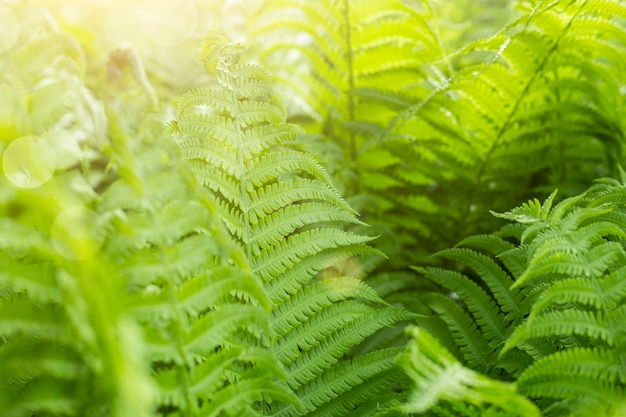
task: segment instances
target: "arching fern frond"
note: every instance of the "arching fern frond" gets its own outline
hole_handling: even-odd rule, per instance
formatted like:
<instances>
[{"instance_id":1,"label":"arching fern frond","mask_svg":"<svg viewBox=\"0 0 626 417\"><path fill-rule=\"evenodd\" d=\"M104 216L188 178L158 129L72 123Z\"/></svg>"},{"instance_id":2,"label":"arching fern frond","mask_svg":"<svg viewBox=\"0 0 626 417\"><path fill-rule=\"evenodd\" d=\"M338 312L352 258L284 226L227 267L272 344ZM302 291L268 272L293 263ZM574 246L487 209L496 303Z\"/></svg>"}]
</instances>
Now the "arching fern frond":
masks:
<instances>
[{"instance_id":1,"label":"arching fern frond","mask_svg":"<svg viewBox=\"0 0 626 417\"><path fill-rule=\"evenodd\" d=\"M514 385L490 379L465 367L459 362L434 338L426 332L412 326L408 331L412 337L405 352L398 360L413 381L414 385L407 401L401 408L404 412L419 414L431 409L438 404L437 415L489 415L495 411L494 415L511 416L541 416L539 410L527 399L517 393ZM458 413L459 408L463 409L463 404L469 405L467 413Z\"/></svg>"},{"instance_id":2,"label":"arching fern frond","mask_svg":"<svg viewBox=\"0 0 626 417\"><path fill-rule=\"evenodd\" d=\"M93 98L81 79L82 58L69 34L59 35L53 21L42 19L51 27L42 24L35 8L24 8L29 25L24 26L22 42L0 58L6 76L19 83L17 112L23 112L22 104L31 106L24 118L13 115L12 124L2 124L3 175L0 179L2 221L0 291L0 408L6 417L47 416L108 416L225 415L230 412L256 412L261 401L298 401L279 381L285 371L268 347L272 332L268 315L271 305L260 281L252 275L248 263L223 229L216 208L202 193L155 116L145 117L145 107L137 114L115 117L129 111L123 99L107 101L109 112L105 118L104 103ZM12 180L8 159L15 159L18 169L38 171L26 152L15 157L5 151L26 135L41 135L27 151L41 152L37 147L51 147L51 177L33 184ZM52 51L59 56L49 62L41 62ZM46 50L37 55L33 43ZM70 43L57 42L67 35ZM21 73L13 66L20 61Z\"/></svg>"},{"instance_id":3,"label":"arching fern frond","mask_svg":"<svg viewBox=\"0 0 626 417\"><path fill-rule=\"evenodd\" d=\"M623 182L603 178L581 194L553 204L554 193L542 203L535 199L499 216L518 223L518 228L507 227L492 235L477 236L465 240L456 248L438 253L462 264L462 272L429 267L417 269L427 278L451 292L447 297L437 293L424 296L425 302L437 316L418 320L447 346L453 344L457 357L472 368L505 380L514 379L519 393L536 400L546 414L563 412L578 416L594 413L611 417L623 412L626 375L623 371L626 309L624 229L625 197ZM493 372L489 364L505 373ZM447 327L435 325L443 320Z\"/></svg>"},{"instance_id":4,"label":"arching fern frond","mask_svg":"<svg viewBox=\"0 0 626 417\"><path fill-rule=\"evenodd\" d=\"M206 68L215 75L223 89L203 89L191 91L180 99L175 125L181 149L195 175L217 201L222 217L232 236L242 250L254 276L263 282L272 304L272 324L280 338L271 346L288 373L287 385L301 399L302 405L277 401L268 406L271 414L295 416L313 414L316 407L329 407L328 415L337 415L347 409L356 409L372 395L385 391L389 382L400 374L396 368L392 378L386 366L369 366L366 359L359 356L348 363L349 350L380 329L414 317L405 311L384 305L372 289L350 277L331 277L317 281L317 274L341 261L364 254L378 254L365 244L373 238L342 230L347 225L362 225L355 212L332 185L323 169L310 155L285 147L295 136L295 125L287 124L285 111L266 71L254 65L238 63L241 50L238 46L216 36L209 36L198 56ZM320 389L337 370L350 368L355 377L325 389ZM385 385L376 381L379 374L384 377Z\"/></svg>"},{"instance_id":5,"label":"arching fern frond","mask_svg":"<svg viewBox=\"0 0 626 417\"><path fill-rule=\"evenodd\" d=\"M423 294L421 299L437 316L417 320L421 325L427 328L453 352L458 348L459 360L471 368L495 377L503 377L502 372L510 378L514 377L531 362L531 358L517 351L506 358L497 359L503 345L514 327L520 324L524 316L529 312L532 293L529 288L511 289L517 275L522 273L526 265L519 262L512 252L514 246L506 240L494 235L479 235L465 239L454 248L442 251L434 255L453 262L460 267L462 272L434 267L425 267L415 268L423 277L437 285L436 292ZM442 319L446 326L436 325ZM441 294L441 292L448 293L451 297Z\"/></svg>"},{"instance_id":6,"label":"arching fern frond","mask_svg":"<svg viewBox=\"0 0 626 417\"><path fill-rule=\"evenodd\" d=\"M423 250L416 242L416 234L423 238L430 233L423 220L409 214L413 210L433 214L435 209L429 198L419 191L428 185L421 173L405 170L412 151L399 157L379 140L385 128L398 111L427 96L434 79L442 78L433 62L445 59L445 52L436 27L435 13L426 1L405 2L396 0L371 2L358 0L326 1L314 3L287 0L260 2L258 8L246 12L250 55L257 57L273 76L279 89L293 102L288 108L295 109L293 117L310 117L314 121L305 125L311 135L302 135L297 143L299 147L315 154L324 154L334 181L367 222L383 237L374 244L385 252L402 253L402 258L388 261L405 269L404 257ZM299 42L285 42L286 36Z\"/></svg>"},{"instance_id":7,"label":"arching fern frond","mask_svg":"<svg viewBox=\"0 0 626 417\"><path fill-rule=\"evenodd\" d=\"M578 407L577 403L581 397L591 401L598 415L619 415L626 405L624 401L625 396L624 383L626 381L624 369L615 353L600 349L582 347L558 352L538 362L527 370L516 383L520 391L531 397L538 397L543 396L566 399L571 402L571 408L574 414L583 414L586 407Z\"/></svg>"},{"instance_id":8,"label":"arching fern frond","mask_svg":"<svg viewBox=\"0 0 626 417\"><path fill-rule=\"evenodd\" d=\"M428 20L430 16L426 4L389 0L373 2L357 0L323 1L312 4L297 0L261 1L257 7L240 13L248 18L247 36L251 54L258 57L275 79L277 86L291 101L291 108L320 121L329 118L352 122L362 119L356 114L366 109L358 103L369 95L366 91L379 94L400 97L409 80L424 79L424 63L433 61L432 56L441 57L442 52ZM358 89L364 92L361 99L353 95ZM286 37L299 40L296 42L285 42ZM383 105L378 110L386 111Z\"/></svg>"},{"instance_id":9,"label":"arching fern frond","mask_svg":"<svg viewBox=\"0 0 626 417\"><path fill-rule=\"evenodd\" d=\"M483 215L489 209L503 210L533 194L558 187L567 196L578 194L588 187L591 178L614 172L622 151L624 131L621 119L622 98L617 92L623 83L623 74L617 71L623 61L626 30L623 25L624 6L619 1L543 1L493 36L474 42L453 55L450 59L478 63L460 67L444 86L406 109L389 128L386 138L407 143L394 154L399 158L408 146L416 155L409 160L409 170L421 174L423 183L432 185L426 193L433 206L442 208L430 230L449 246L460 238L456 231L470 234L492 230L497 223Z\"/></svg>"},{"instance_id":10,"label":"arching fern frond","mask_svg":"<svg viewBox=\"0 0 626 417\"><path fill-rule=\"evenodd\" d=\"M550 337L561 341L564 350L540 359L531 366L519 378L520 389L532 396L542 396L563 400L569 409L581 415L593 408L603 415L618 415L624 408L625 376L622 371L624 342L626 335L623 323L626 316L624 280L626 253L624 249L624 186L620 182L605 180L599 182L578 198L566 200L548 212L541 230L529 235L523 249L528 259L528 268L519 278L521 286L528 281L546 285L532 306L528 319L514 331L505 345L505 351L528 340Z\"/></svg>"}]
</instances>

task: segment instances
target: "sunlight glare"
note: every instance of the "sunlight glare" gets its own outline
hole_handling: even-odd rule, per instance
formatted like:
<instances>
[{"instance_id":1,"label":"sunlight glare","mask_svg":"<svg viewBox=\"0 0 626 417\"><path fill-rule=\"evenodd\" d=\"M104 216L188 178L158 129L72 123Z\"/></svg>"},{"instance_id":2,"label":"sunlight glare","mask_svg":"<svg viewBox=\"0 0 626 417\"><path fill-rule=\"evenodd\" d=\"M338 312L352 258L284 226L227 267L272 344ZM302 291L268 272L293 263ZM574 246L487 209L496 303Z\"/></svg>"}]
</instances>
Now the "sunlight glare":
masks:
<instances>
[{"instance_id":1,"label":"sunlight glare","mask_svg":"<svg viewBox=\"0 0 626 417\"><path fill-rule=\"evenodd\" d=\"M175 46L180 44L189 39L195 32L198 22L198 12L195 4L193 0L172 0L165 2L154 0L144 0L142 3L141 26L146 36L152 41L157 44L167 46Z\"/></svg>"},{"instance_id":2,"label":"sunlight glare","mask_svg":"<svg viewBox=\"0 0 626 417\"><path fill-rule=\"evenodd\" d=\"M125 8L118 5L113 5L106 13L104 17L103 26L104 35L108 43L116 46L123 43L128 42L135 44L140 43L140 39L141 33L138 29L137 20L140 19L141 11L137 5L129 5Z\"/></svg>"},{"instance_id":3,"label":"sunlight glare","mask_svg":"<svg viewBox=\"0 0 626 417\"><path fill-rule=\"evenodd\" d=\"M1 4L0 5L0 28L2 28L0 31L0 53L3 53L13 47L17 41L21 29L21 25L19 20L15 13L9 8Z\"/></svg>"}]
</instances>

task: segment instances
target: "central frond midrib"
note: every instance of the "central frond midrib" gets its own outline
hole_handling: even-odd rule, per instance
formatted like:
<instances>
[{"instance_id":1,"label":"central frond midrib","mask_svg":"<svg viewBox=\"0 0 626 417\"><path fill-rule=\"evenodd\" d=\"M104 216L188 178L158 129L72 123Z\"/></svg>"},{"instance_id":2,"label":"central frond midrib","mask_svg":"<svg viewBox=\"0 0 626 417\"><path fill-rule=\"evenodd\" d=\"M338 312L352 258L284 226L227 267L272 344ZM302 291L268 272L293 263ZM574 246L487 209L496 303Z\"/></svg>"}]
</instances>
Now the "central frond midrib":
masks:
<instances>
[{"instance_id":1,"label":"central frond midrib","mask_svg":"<svg viewBox=\"0 0 626 417\"><path fill-rule=\"evenodd\" d=\"M466 206L466 214L469 214L470 207L474 204L474 200L477 192L482 182L483 177L491 160L493 154L498 147L505 133L508 129L513 120L513 118L518 111L519 107L526 96L538 75L540 74L548 61L558 49L563 38L569 30L576 19L582 11L586 4L586 0L569 21L553 45L543 58L517 98L515 103L488 150L479 167L470 197ZM468 216L464 216L466 219Z\"/></svg>"},{"instance_id":2,"label":"central frond midrib","mask_svg":"<svg viewBox=\"0 0 626 417\"><path fill-rule=\"evenodd\" d=\"M251 262L253 258L252 241L253 236L250 223L249 212L251 208L251 204L250 197L247 192L247 170L244 155L244 150L246 147L246 139L242 127L241 116L239 110L239 101L237 96L237 92L234 86L231 92L232 102L232 110L235 122L235 130L238 141L238 146L237 155L240 175L238 176L240 193L242 199L239 207L243 216L242 244L243 244L247 258ZM226 72L229 78L233 77L230 72Z\"/></svg>"}]
</instances>

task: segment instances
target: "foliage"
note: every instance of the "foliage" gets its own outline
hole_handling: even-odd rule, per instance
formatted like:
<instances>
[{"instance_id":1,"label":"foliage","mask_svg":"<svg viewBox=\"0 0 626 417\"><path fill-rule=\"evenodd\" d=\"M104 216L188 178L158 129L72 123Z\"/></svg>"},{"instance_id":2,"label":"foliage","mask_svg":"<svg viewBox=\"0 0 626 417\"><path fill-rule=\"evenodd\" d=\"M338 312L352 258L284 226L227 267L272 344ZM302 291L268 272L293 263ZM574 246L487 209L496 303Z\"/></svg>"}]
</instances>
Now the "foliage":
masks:
<instances>
[{"instance_id":1,"label":"foliage","mask_svg":"<svg viewBox=\"0 0 626 417\"><path fill-rule=\"evenodd\" d=\"M487 415L518 416L540 416L539 410L527 399L515 392L515 387L511 384L493 380L465 367L429 334L416 327L412 327L408 329L413 338L409 343L406 351L399 359L407 373L414 381L415 387L406 404L402 404L402 410L411 413L420 413L431 409L443 415L446 409L460 413Z\"/></svg>"},{"instance_id":2,"label":"foliage","mask_svg":"<svg viewBox=\"0 0 626 417\"><path fill-rule=\"evenodd\" d=\"M392 235L395 246L382 246L392 239L380 240L382 251L400 252L398 264L424 263L423 250L449 247L468 234L483 232L497 225L486 213L489 209L506 210L515 202L556 187L572 196L588 187L590 178L615 173L622 146L621 96L616 94L624 80L620 68L624 50L621 5L600 1L566 2L540 2L499 31L457 50L448 49L438 15L447 11L427 1L398 1L376 2L324 1L313 6L297 0L266 0L256 13L250 13L251 49L275 76L288 97L308 104L313 118L323 118L308 131L321 134L335 146L325 150L339 166L332 170L351 201L358 199L363 217L385 236ZM287 36L303 40L299 43L283 41ZM298 58L287 59L288 53Z\"/></svg>"},{"instance_id":3,"label":"foliage","mask_svg":"<svg viewBox=\"0 0 626 417\"><path fill-rule=\"evenodd\" d=\"M16 189L5 181L4 211L14 215L3 218L2 248L2 387L0 399L4 415L155 415L219 415L224 408L233 413L252 406L263 396L295 402L296 398L284 388L267 379L286 375L267 344L272 332L269 319L270 301L239 252L223 231L213 203L203 196L193 177L163 134L162 122L151 117L139 122L131 118L119 119L121 104L113 101L109 104L107 142L97 151L110 158L111 168L94 174L88 160L56 165L56 175L37 188ZM25 94L52 105L64 78L76 88L67 92L66 104L78 108L89 96L76 73L45 73L46 82L34 81ZM62 108L47 107L52 117L38 110L31 115L44 121L10 126L19 135L40 135L55 132L56 124L66 125ZM64 145L59 137L51 134L50 143L60 147ZM82 125L92 126L84 115ZM89 132L79 129L81 139ZM22 168L33 168L26 160ZM64 54L56 60L66 63ZM92 107L103 112L100 103Z\"/></svg>"},{"instance_id":4,"label":"foliage","mask_svg":"<svg viewBox=\"0 0 626 417\"><path fill-rule=\"evenodd\" d=\"M454 1L454 7L427 1L397 1L373 2L327 0L313 4L289 0L265 0L246 14L251 56L258 58L272 73L280 89L291 102L292 119L306 126L308 134L300 136L300 147L323 155L333 179L368 224L381 236L373 244L389 256L390 260L371 259L367 265L372 272L365 279L387 300L423 314L422 306L413 302L422 291L431 289L428 282L415 277L407 266L432 264L453 265L454 260L429 254L453 245L468 235L488 232L502 223L487 211L504 211L523 199L545 195L557 187L565 197L582 192L596 176L615 175L623 148L622 95L617 93L624 82L621 62L624 52L623 5L614 2L596 1L519 2L506 10L514 17L510 23L466 45L446 28L464 11L471 15L471 9ZM385 336L385 344L398 344L402 334L398 328ZM465 31L468 39L477 36Z\"/></svg>"},{"instance_id":5,"label":"foliage","mask_svg":"<svg viewBox=\"0 0 626 417\"><path fill-rule=\"evenodd\" d=\"M325 408L325 415L343 415L351 410L358 412L360 405L373 396L380 394L393 377L392 359L395 351L377 351L341 361L352 347L381 328L412 317L403 310L385 306L384 301L356 277L330 275L314 282L317 273L361 254L369 254L374 251L363 244L372 238L344 231L340 226L359 223L354 212L332 185L324 169L309 154L286 148L285 143L294 139L295 125L286 124L283 104L273 88L268 73L252 64L238 64L241 53L240 46L219 37L207 39L198 56L208 71L215 74L222 89L196 89L180 97L174 128L180 136L178 142L199 182L211 190L233 239L245 254L254 275L262 281L272 304L272 326L278 338L273 347L277 357L288 373L287 384L302 401L301 405L277 403L271 406L271 414L283 416L313 415L317 409Z\"/></svg>"},{"instance_id":6,"label":"foliage","mask_svg":"<svg viewBox=\"0 0 626 417\"><path fill-rule=\"evenodd\" d=\"M626 8L620 0L490 1L435 2L427 0L257 0L189 3L204 17L223 11L222 24L204 21L190 38L170 47L141 43L106 44L106 27L99 30L92 15L84 28L72 24L64 13L25 2L0 2L0 22L20 22L0 37L0 148L3 157L0 184L0 407L3 416L502 416L620 416L626 413L625 333L626 311L626 176L623 172L623 100Z\"/></svg>"},{"instance_id":7,"label":"foliage","mask_svg":"<svg viewBox=\"0 0 626 417\"><path fill-rule=\"evenodd\" d=\"M625 295L623 273L626 253L624 248L625 176L619 181L607 179L600 181L581 194L553 205L555 192L542 204L536 199L499 216L515 222L496 233L468 238L457 247L438 253L468 266L466 273L431 267L419 268L425 277L451 291L459 300L455 302L439 293L424 294L424 300L432 309L433 317L425 319L424 326L440 339L449 343L457 359L469 368L499 379L513 381L520 393L536 400L546 410L544 415L600 415L615 416L623 414L626 383L623 366ZM428 343L429 339L417 333L417 343ZM433 375L427 373L418 379L419 385ZM414 353L411 364L423 359Z\"/></svg>"}]
</instances>

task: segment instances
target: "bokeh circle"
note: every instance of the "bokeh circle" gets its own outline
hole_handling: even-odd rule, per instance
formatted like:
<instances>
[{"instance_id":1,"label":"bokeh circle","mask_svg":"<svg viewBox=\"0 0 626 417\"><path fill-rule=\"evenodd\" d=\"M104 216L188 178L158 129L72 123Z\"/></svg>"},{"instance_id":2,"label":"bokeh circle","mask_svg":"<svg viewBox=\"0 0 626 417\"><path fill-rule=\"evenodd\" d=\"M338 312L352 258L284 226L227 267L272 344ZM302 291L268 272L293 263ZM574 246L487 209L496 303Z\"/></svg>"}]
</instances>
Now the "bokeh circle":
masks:
<instances>
[{"instance_id":1,"label":"bokeh circle","mask_svg":"<svg viewBox=\"0 0 626 417\"><path fill-rule=\"evenodd\" d=\"M32 136L25 136L12 141L5 150L2 157L2 167L5 175L16 187L30 189L38 187L50 180L55 170L56 164L56 156L54 150L48 142L38 137Z\"/></svg>"}]
</instances>

